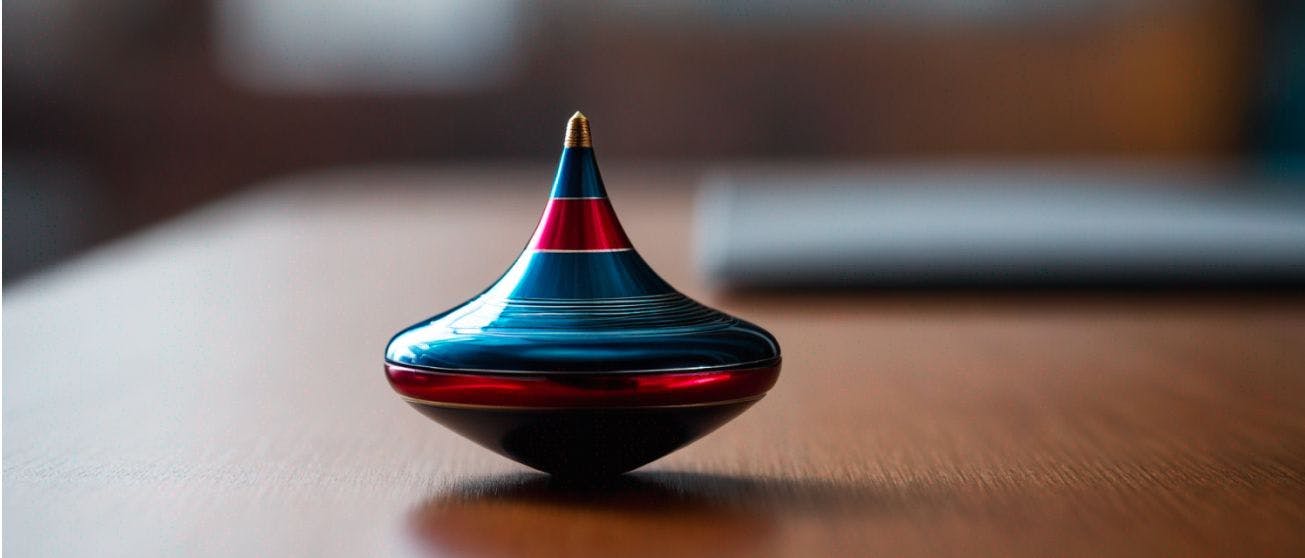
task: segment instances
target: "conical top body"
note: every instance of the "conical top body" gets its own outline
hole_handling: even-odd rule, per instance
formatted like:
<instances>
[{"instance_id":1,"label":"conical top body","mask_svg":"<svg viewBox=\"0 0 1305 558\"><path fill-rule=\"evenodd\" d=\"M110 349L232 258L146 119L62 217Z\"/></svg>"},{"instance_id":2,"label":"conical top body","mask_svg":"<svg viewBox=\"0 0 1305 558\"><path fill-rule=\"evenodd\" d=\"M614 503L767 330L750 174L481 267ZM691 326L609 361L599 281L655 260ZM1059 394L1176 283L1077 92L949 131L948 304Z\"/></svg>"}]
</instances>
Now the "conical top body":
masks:
<instances>
[{"instance_id":1,"label":"conical top body","mask_svg":"<svg viewBox=\"0 0 1305 558\"><path fill-rule=\"evenodd\" d=\"M626 471L685 444L736 415L773 385L781 358L776 340L761 328L694 302L663 281L635 251L610 204L595 158L587 119L578 113L570 120L556 177L538 227L521 254L498 281L466 303L403 330L392 339L386 351L387 374L394 388L423 412L487 447L537 468L557 473ZM520 438L531 420L568 433L568 439L548 443L574 446L560 465L552 457L535 455L548 446L528 450L504 448L505 428ZM638 430L666 428L667 432L653 432L654 452L612 460L605 446L612 436L632 436L617 418L634 410ZM570 426L568 410L603 414L598 420L617 430L598 432L581 422ZM669 414L705 415L662 422L649 417ZM541 439L515 442L532 448Z\"/></svg>"}]
</instances>

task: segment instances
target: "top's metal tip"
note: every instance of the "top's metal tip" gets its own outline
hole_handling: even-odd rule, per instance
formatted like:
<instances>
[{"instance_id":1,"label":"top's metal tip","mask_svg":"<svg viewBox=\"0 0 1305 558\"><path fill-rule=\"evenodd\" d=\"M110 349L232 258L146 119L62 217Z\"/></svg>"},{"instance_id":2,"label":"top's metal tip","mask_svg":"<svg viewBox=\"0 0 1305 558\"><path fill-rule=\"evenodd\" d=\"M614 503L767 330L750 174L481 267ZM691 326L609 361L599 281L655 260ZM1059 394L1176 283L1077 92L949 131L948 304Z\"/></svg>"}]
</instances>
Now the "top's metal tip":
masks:
<instances>
[{"instance_id":1,"label":"top's metal tip","mask_svg":"<svg viewBox=\"0 0 1305 558\"><path fill-rule=\"evenodd\" d=\"M571 116L568 122L566 133L564 139L564 147L592 147L589 121L585 115L578 111Z\"/></svg>"}]
</instances>

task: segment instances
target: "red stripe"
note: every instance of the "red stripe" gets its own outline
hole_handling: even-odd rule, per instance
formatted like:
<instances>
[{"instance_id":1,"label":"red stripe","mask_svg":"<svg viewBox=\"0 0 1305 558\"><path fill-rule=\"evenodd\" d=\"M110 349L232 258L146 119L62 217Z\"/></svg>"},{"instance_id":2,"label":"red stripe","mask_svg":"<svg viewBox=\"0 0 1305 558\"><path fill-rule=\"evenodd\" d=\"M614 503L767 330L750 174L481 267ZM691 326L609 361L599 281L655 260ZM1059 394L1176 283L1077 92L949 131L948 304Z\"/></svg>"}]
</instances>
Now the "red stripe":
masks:
<instances>
[{"instance_id":1,"label":"red stripe","mask_svg":"<svg viewBox=\"0 0 1305 558\"><path fill-rule=\"evenodd\" d=\"M609 250L630 248L630 244L608 200L602 199L550 199L536 232L529 245L529 249L544 250Z\"/></svg>"},{"instance_id":2,"label":"red stripe","mask_svg":"<svg viewBox=\"0 0 1305 558\"><path fill-rule=\"evenodd\" d=\"M562 407L657 406L721 402L762 395L773 386L778 376L779 366L746 369L638 374L566 374L494 375L422 370L387 364L386 372L393 389L400 394L411 398L440 403L541 408Z\"/></svg>"}]
</instances>

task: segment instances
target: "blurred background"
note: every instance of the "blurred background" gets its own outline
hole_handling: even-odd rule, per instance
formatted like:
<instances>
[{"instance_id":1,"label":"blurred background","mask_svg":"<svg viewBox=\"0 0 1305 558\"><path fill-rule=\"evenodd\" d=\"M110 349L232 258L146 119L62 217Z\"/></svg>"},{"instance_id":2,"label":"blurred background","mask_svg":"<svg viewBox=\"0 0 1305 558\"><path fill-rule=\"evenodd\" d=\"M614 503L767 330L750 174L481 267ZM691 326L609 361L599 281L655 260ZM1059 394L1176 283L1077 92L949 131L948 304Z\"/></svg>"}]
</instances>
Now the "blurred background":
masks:
<instances>
[{"instance_id":1,"label":"blurred background","mask_svg":"<svg viewBox=\"0 0 1305 558\"><path fill-rule=\"evenodd\" d=\"M856 4L763 2L484 2L472 0L193 0L10 0L4 3L4 279L10 281L108 240L270 178L319 168L366 164L490 164L555 158L563 119L578 107L591 115L603 160L640 159L703 167L726 161L894 165L939 161L1127 161L1216 167L1240 177L1234 183L1296 187L1305 171L1305 10L1295 1L1174 0L1170 1L1072 0L1066 2L937 0Z\"/></svg>"}]
</instances>

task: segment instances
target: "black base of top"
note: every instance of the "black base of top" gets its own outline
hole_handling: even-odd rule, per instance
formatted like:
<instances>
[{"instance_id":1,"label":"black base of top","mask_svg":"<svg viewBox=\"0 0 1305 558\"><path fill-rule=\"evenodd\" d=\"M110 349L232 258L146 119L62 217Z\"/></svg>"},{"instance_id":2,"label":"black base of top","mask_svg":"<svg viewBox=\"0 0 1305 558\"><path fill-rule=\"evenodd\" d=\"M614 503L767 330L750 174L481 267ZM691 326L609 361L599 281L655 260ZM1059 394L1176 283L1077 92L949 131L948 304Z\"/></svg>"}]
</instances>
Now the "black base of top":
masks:
<instances>
[{"instance_id":1,"label":"black base of top","mask_svg":"<svg viewBox=\"0 0 1305 558\"><path fill-rule=\"evenodd\" d=\"M707 405L632 408L550 409L483 408L442 406L412 402L412 406L437 422L489 449L525 465L559 477L576 478L609 476L627 472L664 456L711 432L741 413L753 404L754 400Z\"/></svg>"}]
</instances>

